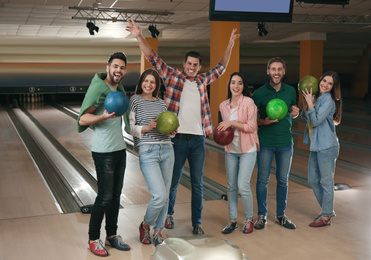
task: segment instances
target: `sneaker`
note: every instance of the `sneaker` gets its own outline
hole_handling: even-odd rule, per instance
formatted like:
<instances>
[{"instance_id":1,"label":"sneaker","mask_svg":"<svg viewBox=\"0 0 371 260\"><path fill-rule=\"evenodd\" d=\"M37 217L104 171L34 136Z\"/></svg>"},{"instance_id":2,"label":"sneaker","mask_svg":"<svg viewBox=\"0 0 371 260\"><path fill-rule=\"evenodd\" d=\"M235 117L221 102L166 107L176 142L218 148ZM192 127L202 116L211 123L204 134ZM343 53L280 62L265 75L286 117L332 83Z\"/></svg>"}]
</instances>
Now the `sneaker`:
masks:
<instances>
[{"instance_id":1,"label":"sneaker","mask_svg":"<svg viewBox=\"0 0 371 260\"><path fill-rule=\"evenodd\" d=\"M155 244L155 246L156 246L162 243L164 240L161 234L162 233L157 233L153 234L153 240Z\"/></svg>"},{"instance_id":2,"label":"sneaker","mask_svg":"<svg viewBox=\"0 0 371 260\"><path fill-rule=\"evenodd\" d=\"M140 225L139 229L140 235L140 242L144 244L151 244L150 230L149 228L147 229L143 227L143 221Z\"/></svg>"},{"instance_id":3,"label":"sneaker","mask_svg":"<svg viewBox=\"0 0 371 260\"><path fill-rule=\"evenodd\" d=\"M316 218L315 218L313 222L308 225L311 227L320 227L328 225L331 225L331 221L332 217L328 218L330 219L325 220L322 215L320 215Z\"/></svg>"},{"instance_id":4,"label":"sneaker","mask_svg":"<svg viewBox=\"0 0 371 260\"><path fill-rule=\"evenodd\" d=\"M108 252L107 251L104 247L102 241L99 239L97 239L92 242L88 241L89 249L94 255L100 256L105 257L103 256L108 256Z\"/></svg>"},{"instance_id":5,"label":"sneaker","mask_svg":"<svg viewBox=\"0 0 371 260\"><path fill-rule=\"evenodd\" d=\"M168 229L173 229L174 227L174 221L172 215L167 215L164 227Z\"/></svg>"},{"instance_id":6,"label":"sneaker","mask_svg":"<svg viewBox=\"0 0 371 260\"><path fill-rule=\"evenodd\" d=\"M244 225L242 229L242 232L246 234L249 233L253 232L253 229L254 225L252 219L247 220L249 219L247 219L244 223Z\"/></svg>"},{"instance_id":7,"label":"sneaker","mask_svg":"<svg viewBox=\"0 0 371 260\"><path fill-rule=\"evenodd\" d=\"M233 231L237 229L237 222L229 221L228 222L228 223L226 227L224 227L224 229L222 231L223 234L229 234L233 232Z\"/></svg>"},{"instance_id":8,"label":"sneaker","mask_svg":"<svg viewBox=\"0 0 371 260\"><path fill-rule=\"evenodd\" d=\"M267 221L267 217L263 215L258 215L257 219L254 224L254 228L257 229L262 229L264 228Z\"/></svg>"},{"instance_id":9,"label":"sneaker","mask_svg":"<svg viewBox=\"0 0 371 260\"><path fill-rule=\"evenodd\" d=\"M202 235L206 233L204 232L201 225L200 224L196 224L198 225L193 226L193 234L196 235Z\"/></svg>"},{"instance_id":10,"label":"sneaker","mask_svg":"<svg viewBox=\"0 0 371 260\"><path fill-rule=\"evenodd\" d=\"M105 244L110 246L119 250L125 251L129 251L130 250L130 246L128 244L124 243L121 236L119 235L114 236L116 237L110 238L106 238Z\"/></svg>"},{"instance_id":11,"label":"sneaker","mask_svg":"<svg viewBox=\"0 0 371 260\"><path fill-rule=\"evenodd\" d=\"M292 222L285 214L284 216L278 217L276 215L276 220L275 222L286 228L291 229L296 229L296 225L293 223Z\"/></svg>"}]
</instances>

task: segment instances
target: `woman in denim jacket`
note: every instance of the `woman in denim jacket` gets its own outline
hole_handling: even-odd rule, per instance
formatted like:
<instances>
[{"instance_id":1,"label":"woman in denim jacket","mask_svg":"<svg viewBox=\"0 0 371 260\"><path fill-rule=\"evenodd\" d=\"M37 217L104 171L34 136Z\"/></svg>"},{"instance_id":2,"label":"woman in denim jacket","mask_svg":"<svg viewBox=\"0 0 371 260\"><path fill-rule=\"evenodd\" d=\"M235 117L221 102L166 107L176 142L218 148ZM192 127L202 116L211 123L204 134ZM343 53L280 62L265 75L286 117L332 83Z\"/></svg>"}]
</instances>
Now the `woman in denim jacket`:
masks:
<instances>
[{"instance_id":1,"label":"woman in denim jacket","mask_svg":"<svg viewBox=\"0 0 371 260\"><path fill-rule=\"evenodd\" d=\"M339 78L336 72L328 71L321 75L318 94L314 95L306 89L303 92L303 110L301 115L307 122L304 138L304 144L309 145L310 149L310 154L308 166L308 182L312 188L317 200L322 208L322 213L308 226L315 227L321 227L331 224L331 218L335 216L334 205L334 177L336 161L339 153L339 144L336 132L335 126L339 124L341 120L342 103Z\"/></svg>"},{"instance_id":2,"label":"woman in denim jacket","mask_svg":"<svg viewBox=\"0 0 371 260\"><path fill-rule=\"evenodd\" d=\"M230 76L228 84L228 91L227 99L220 104L220 110L223 121L216 127L220 130L224 130L229 127L234 127L234 139L230 144L225 146L225 162L226 166L228 187L227 192L228 198L229 220L228 224L222 231L223 234L228 234L237 229L237 217L238 191L240 191L241 196L245 211L245 221L242 229L243 233L251 233L253 230L253 224L252 220L253 214L253 199L250 187L250 181L253 169L255 165L257 152L259 149L259 142L257 134L257 108L254 102L250 97L248 88L243 79L240 73L235 72Z\"/></svg>"}]
</instances>

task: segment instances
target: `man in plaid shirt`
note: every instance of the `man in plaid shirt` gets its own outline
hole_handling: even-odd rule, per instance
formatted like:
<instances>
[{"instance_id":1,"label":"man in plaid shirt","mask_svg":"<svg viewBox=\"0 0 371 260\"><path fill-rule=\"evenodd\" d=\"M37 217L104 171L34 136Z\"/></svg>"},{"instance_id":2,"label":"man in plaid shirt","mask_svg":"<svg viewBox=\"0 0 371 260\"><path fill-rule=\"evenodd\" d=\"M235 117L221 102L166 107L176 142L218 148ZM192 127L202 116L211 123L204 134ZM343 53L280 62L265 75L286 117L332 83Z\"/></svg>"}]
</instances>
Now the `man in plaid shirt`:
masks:
<instances>
[{"instance_id":1,"label":"man in plaid shirt","mask_svg":"<svg viewBox=\"0 0 371 260\"><path fill-rule=\"evenodd\" d=\"M157 71L163 79L166 90L165 101L169 111L175 112L179 119L179 125L178 132L173 139L175 156L175 161L172 181L170 189L168 215L166 220L165 227L170 229L174 227L173 215L177 188L181 178L186 159L188 159L190 170L192 190L192 196L191 203L193 234L204 234L201 224L201 218L203 206L203 176L205 153L205 137L212 132L212 128L210 108L207 92L207 86L220 77L226 70L235 41L240 35L236 33L236 29L233 29L226 49L219 63L214 68L207 72L199 74L202 60L200 54L196 52L188 52L183 63L183 71L168 66L153 50L143 37L139 26L132 20L128 20L129 25L126 30L130 32L136 39L140 47L146 58Z\"/></svg>"}]
</instances>

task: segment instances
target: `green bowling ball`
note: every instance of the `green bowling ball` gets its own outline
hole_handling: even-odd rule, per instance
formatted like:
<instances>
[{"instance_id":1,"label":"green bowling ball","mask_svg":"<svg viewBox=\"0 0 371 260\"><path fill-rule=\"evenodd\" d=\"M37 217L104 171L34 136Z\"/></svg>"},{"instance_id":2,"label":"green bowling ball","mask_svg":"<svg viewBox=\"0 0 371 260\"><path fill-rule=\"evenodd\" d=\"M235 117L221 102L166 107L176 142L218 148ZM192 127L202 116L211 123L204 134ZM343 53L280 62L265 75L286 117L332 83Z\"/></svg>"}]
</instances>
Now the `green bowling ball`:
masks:
<instances>
[{"instance_id":1,"label":"green bowling ball","mask_svg":"<svg viewBox=\"0 0 371 260\"><path fill-rule=\"evenodd\" d=\"M286 117L286 116L288 112L288 108L285 102L281 99L276 98L269 101L266 107L266 112L269 118L273 120L277 119L280 120Z\"/></svg>"},{"instance_id":2,"label":"green bowling ball","mask_svg":"<svg viewBox=\"0 0 371 260\"><path fill-rule=\"evenodd\" d=\"M299 90L302 94L306 88L308 91L308 93L310 93L310 89L312 89L312 94L315 95L318 91L319 90L318 81L315 77L311 76L304 76L300 81L298 85Z\"/></svg>"},{"instance_id":3,"label":"green bowling ball","mask_svg":"<svg viewBox=\"0 0 371 260\"><path fill-rule=\"evenodd\" d=\"M161 113L160 113L157 118L157 130L161 133L166 134L170 134L175 130L177 129L179 125L179 121L177 116L173 113L169 111L165 111Z\"/></svg>"}]
</instances>

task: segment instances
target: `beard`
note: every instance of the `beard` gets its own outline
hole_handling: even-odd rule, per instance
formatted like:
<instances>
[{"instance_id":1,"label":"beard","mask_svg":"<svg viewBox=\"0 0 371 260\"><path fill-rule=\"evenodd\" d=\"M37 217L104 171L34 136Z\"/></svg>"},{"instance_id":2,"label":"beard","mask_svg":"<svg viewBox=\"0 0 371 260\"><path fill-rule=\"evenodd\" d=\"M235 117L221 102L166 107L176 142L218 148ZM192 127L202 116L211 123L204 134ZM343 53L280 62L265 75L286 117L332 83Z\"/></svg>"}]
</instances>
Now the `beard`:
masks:
<instances>
[{"instance_id":1,"label":"beard","mask_svg":"<svg viewBox=\"0 0 371 260\"><path fill-rule=\"evenodd\" d=\"M122 76L118 79L116 79L113 73L111 73L110 69L108 72L108 75L112 82L116 84L120 83L120 82L122 78Z\"/></svg>"},{"instance_id":2,"label":"beard","mask_svg":"<svg viewBox=\"0 0 371 260\"><path fill-rule=\"evenodd\" d=\"M267 75L269 76L269 80L272 84L277 85L279 85L282 81L283 77L282 77L278 80L280 81L276 83L275 79L274 78L271 74Z\"/></svg>"}]
</instances>

